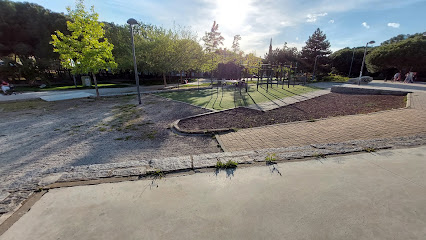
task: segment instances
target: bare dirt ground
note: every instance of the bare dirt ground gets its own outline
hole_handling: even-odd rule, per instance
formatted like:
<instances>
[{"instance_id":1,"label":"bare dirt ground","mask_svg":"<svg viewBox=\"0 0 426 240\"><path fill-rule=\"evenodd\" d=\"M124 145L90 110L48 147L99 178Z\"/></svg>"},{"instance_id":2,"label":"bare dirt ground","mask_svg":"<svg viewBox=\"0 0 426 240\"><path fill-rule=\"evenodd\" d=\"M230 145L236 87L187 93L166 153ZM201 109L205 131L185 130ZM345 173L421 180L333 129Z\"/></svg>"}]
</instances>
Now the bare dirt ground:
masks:
<instances>
[{"instance_id":1,"label":"bare dirt ground","mask_svg":"<svg viewBox=\"0 0 426 240\"><path fill-rule=\"evenodd\" d=\"M135 160L148 160L157 158L216 152L221 151L216 140L210 137L194 136L181 136L174 133L168 128L171 123L178 119L206 112L207 110L145 94L142 98L143 105L138 106L136 96L128 96L105 98L99 100L89 99L83 99L54 102L34 101L28 102L0 103L0 192L17 178L30 175L32 171L51 168L103 163L121 162Z\"/></svg>"}]
</instances>

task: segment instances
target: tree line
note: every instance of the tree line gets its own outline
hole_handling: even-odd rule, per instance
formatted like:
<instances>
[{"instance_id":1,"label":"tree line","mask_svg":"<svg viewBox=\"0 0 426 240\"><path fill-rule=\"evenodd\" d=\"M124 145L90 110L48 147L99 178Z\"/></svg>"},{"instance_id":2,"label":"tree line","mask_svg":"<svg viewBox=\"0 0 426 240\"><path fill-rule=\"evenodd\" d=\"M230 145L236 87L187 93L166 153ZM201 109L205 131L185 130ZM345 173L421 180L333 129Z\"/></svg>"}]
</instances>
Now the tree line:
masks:
<instances>
[{"instance_id":1,"label":"tree line","mask_svg":"<svg viewBox=\"0 0 426 240\"><path fill-rule=\"evenodd\" d=\"M133 63L130 30L130 26L98 21L98 16L94 9L87 11L82 0L78 0L75 9L69 9L67 14L53 12L33 3L0 0L0 73L2 78L11 77L11 79L24 78L32 82L39 80L48 82L57 79L70 78L78 74L91 74L95 76L111 76L119 78L132 78ZM262 63L266 63L297 66L299 71L312 72L316 61L316 70L318 79L331 73L346 76L357 76L360 70L364 47L345 48L332 53L326 35L319 28L310 36L301 51L286 45L273 49L271 44L270 51L262 58L257 57L255 53L244 53L239 47L240 35L234 35L232 47L226 48L223 44L223 38L219 30L219 24L214 22L211 28L201 39L187 28L178 26L168 29L139 21L134 27L134 38L138 68L144 77L161 79L166 86L169 76L191 76L193 72L204 73L206 77L238 77L237 73L242 71L246 77L256 75ZM384 42L378 47L368 47L366 61L367 70L372 74L387 76L397 71L411 71L426 72L426 37L420 33L412 35L399 35ZM82 32L74 31L84 26L92 30ZM96 55L101 60L100 64L91 60ZM83 39L95 39L84 43ZM83 36L91 33L91 38ZM108 50L101 53L100 49Z\"/></svg>"}]
</instances>

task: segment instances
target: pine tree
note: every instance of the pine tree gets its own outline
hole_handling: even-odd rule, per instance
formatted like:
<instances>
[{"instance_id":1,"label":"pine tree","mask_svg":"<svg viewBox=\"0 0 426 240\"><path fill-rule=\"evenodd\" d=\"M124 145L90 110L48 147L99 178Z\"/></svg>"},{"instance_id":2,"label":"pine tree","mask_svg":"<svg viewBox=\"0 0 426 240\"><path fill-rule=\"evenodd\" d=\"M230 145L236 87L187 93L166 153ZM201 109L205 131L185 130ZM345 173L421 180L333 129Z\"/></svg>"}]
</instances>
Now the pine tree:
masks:
<instances>
[{"instance_id":1,"label":"pine tree","mask_svg":"<svg viewBox=\"0 0 426 240\"><path fill-rule=\"evenodd\" d=\"M326 57L331 53L330 49L330 42L326 39L326 35L318 28L309 38L306 42L306 45L302 49L301 54L301 58L306 68L311 71L313 70L315 59L318 55L317 64L318 70L324 69L324 66L321 67L320 62L323 63L327 62Z\"/></svg>"}]
</instances>

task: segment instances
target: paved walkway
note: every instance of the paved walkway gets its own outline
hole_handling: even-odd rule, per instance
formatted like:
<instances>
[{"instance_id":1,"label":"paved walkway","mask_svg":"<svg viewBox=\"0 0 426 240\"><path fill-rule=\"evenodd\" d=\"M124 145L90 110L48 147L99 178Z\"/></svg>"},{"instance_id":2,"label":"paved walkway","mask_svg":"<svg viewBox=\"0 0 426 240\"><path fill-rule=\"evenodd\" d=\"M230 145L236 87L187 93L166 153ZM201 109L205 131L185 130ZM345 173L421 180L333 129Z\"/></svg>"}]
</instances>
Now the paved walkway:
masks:
<instances>
[{"instance_id":1,"label":"paved walkway","mask_svg":"<svg viewBox=\"0 0 426 240\"><path fill-rule=\"evenodd\" d=\"M24 93L19 93L15 95L6 95L0 94L0 102L14 101L21 100L29 100L42 99L48 101L54 101L71 99L78 98L82 98L92 96L96 96L96 92L95 89L86 89L82 90L55 91L26 92ZM136 86L132 87L118 88L100 88L99 92L101 96L115 96L122 95L137 94ZM140 89L141 93L148 93L159 90L163 89L165 87L162 85L156 85L154 86L141 86ZM175 84L170 84L169 87L175 86Z\"/></svg>"},{"instance_id":2,"label":"paved walkway","mask_svg":"<svg viewBox=\"0 0 426 240\"><path fill-rule=\"evenodd\" d=\"M327 143L380 138L386 138L402 136L409 136L421 133L426 133L426 124L422 124L426 118L426 93L422 92L412 93L411 108L386 111L368 114L337 117L330 118L313 122L302 122L273 125L262 127L239 130L239 131L218 136L217 137L222 147L226 151L232 151L253 150L293 146L299 146L318 143Z\"/></svg>"},{"instance_id":3,"label":"paved walkway","mask_svg":"<svg viewBox=\"0 0 426 240\"><path fill-rule=\"evenodd\" d=\"M347 156L331 157L319 160L281 163L276 165L245 168L238 168L234 171L209 172L154 180L149 179L137 181L53 189L44 195L29 211L1 236L0 240L41 239L45 240L56 239L68 240L75 239L276 239L358 240L381 239L423 239L426 234L426 173L426 146L418 148L391 150Z\"/></svg>"}]
</instances>

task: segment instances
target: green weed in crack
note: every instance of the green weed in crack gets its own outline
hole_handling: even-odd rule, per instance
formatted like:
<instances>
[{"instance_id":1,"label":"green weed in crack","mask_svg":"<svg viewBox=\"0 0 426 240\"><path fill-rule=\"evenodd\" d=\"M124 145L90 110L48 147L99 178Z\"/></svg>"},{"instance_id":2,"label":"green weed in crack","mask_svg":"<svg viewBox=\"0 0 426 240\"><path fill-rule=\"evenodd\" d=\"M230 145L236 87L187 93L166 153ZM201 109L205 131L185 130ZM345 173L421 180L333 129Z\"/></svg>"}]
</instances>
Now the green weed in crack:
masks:
<instances>
[{"instance_id":1,"label":"green weed in crack","mask_svg":"<svg viewBox=\"0 0 426 240\"><path fill-rule=\"evenodd\" d=\"M237 162L230 160L229 160L225 163L224 163L220 161L217 162L215 166L217 170L218 169L221 169L236 168L238 164Z\"/></svg>"},{"instance_id":2,"label":"green weed in crack","mask_svg":"<svg viewBox=\"0 0 426 240\"><path fill-rule=\"evenodd\" d=\"M369 147L362 149L366 152L371 153L376 151L376 149L372 147Z\"/></svg>"},{"instance_id":3,"label":"green weed in crack","mask_svg":"<svg viewBox=\"0 0 426 240\"><path fill-rule=\"evenodd\" d=\"M266 157L265 156L265 160L267 164L271 164L275 162L277 160L276 155L276 153L268 153Z\"/></svg>"}]
</instances>

